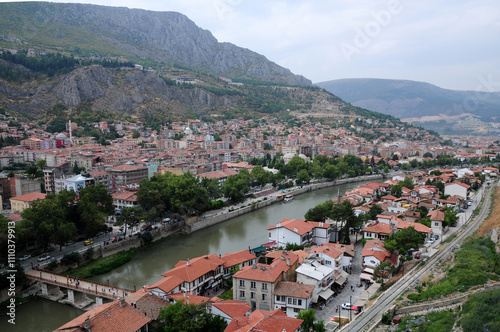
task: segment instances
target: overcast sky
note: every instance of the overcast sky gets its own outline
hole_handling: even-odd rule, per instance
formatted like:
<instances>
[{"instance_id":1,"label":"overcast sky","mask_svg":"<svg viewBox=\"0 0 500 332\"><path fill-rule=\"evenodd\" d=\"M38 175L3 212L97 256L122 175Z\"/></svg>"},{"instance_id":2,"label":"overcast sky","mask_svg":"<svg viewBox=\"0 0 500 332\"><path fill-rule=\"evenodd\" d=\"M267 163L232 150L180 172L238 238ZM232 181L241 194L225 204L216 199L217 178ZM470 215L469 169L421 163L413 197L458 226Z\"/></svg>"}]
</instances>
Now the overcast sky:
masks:
<instances>
[{"instance_id":1,"label":"overcast sky","mask_svg":"<svg viewBox=\"0 0 500 332\"><path fill-rule=\"evenodd\" d=\"M142 1L126 0L88 0L83 2L88 3L161 11L176 11L186 15L199 26L210 31L219 41L230 42L262 54L272 61L316 82L345 78L380 78L405 79L428 82L444 88L489 91L500 91L500 0L457 0L453 1L419 0L286 0L146 0ZM67 0L58 2L82 2Z\"/></svg>"}]
</instances>

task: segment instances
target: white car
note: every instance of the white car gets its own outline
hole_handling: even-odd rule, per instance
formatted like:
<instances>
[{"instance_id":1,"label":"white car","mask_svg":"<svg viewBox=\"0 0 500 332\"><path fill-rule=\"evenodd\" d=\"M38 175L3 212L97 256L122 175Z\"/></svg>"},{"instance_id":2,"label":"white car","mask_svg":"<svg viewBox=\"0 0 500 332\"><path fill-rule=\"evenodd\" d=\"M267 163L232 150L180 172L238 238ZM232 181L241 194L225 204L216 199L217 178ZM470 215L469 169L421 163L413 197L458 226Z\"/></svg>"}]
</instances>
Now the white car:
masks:
<instances>
[{"instance_id":1,"label":"white car","mask_svg":"<svg viewBox=\"0 0 500 332\"><path fill-rule=\"evenodd\" d=\"M350 303L343 303L341 306L342 309L347 310L351 310L352 304Z\"/></svg>"},{"instance_id":2,"label":"white car","mask_svg":"<svg viewBox=\"0 0 500 332\"><path fill-rule=\"evenodd\" d=\"M24 255L23 257L19 258L19 261L24 261L32 257L30 256L32 255Z\"/></svg>"},{"instance_id":3,"label":"white car","mask_svg":"<svg viewBox=\"0 0 500 332\"><path fill-rule=\"evenodd\" d=\"M41 262L51 259L51 256L49 255L45 255L47 256L42 256L38 258L38 261Z\"/></svg>"},{"instance_id":4,"label":"white car","mask_svg":"<svg viewBox=\"0 0 500 332\"><path fill-rule=\"evenodd\" d=\"M430 238L430 239L425 242L427 243L434 243L435 242L435 238Z\"/></svg>"}]
</instances>

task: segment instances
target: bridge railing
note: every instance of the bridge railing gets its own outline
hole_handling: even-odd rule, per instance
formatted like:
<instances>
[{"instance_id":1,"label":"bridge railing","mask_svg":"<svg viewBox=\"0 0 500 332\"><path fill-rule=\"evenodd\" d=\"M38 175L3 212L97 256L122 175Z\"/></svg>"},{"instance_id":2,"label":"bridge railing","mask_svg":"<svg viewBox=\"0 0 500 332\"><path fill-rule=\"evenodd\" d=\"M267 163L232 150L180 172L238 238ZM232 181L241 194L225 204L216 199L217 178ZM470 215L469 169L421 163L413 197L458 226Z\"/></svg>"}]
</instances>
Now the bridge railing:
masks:
<instances>
[{"instance_id":1,"label":"bridge railing","mask_svg":"<svg viewBox=\"0 0 500 332\"><path fill-rule=\"evenodd\" d=\"M33 269L31 273L25 273L28 278L39 280L47 283L75 290L108 298L115 299L122 297L126 297L135 291L127 289L115 287L111 285L83 279L61 274L55 272L38 269ZM42 276L43 273L53 276L53 278L47 278ZM80 284L85 283L87 287ZM39 275L35 274L39 273Z\"/></svg>"}]
</instances>

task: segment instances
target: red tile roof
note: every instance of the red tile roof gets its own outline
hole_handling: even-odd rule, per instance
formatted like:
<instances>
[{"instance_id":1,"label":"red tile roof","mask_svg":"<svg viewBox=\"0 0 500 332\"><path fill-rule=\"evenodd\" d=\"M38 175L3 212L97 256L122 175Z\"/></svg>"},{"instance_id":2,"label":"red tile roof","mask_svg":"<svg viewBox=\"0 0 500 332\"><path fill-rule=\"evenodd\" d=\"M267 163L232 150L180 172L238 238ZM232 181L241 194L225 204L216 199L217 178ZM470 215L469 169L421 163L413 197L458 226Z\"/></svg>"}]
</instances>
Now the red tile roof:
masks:
<instances>
[{"instance_id":1,"label":"red tile roof","mask_svg":"<svg viewBox=\"0 0 500 332\"><path fill-rule=\"evenodd\" d=\"M226 314L227 315L232 318L236 317L243 316L248 312L252 309L251 308L250 304L245 302L233 300L222 300L224 301L217 302L212 304L213 307L215 307Z\"/></svg>"},{"instance_id":2,"label":"red tile roof","mask_svg":"<svg viewBox=\"0 0 500 332\"><path fill-rule=\"evenodd\" d=\"M181 280L191 282L211 271L215 271L219 266L223 266L225 262L223 259L214 254L210 254L195 258L189 261L179 261L174 268L162 274L165 277L175 275L181 279Z\"/></svg>"},{"instance_id":3,"label":"red tile roof","mask_svg":"<svg viewBox=\"0 0 500 332\"><path fill-rule=\"evenodd\" d=\"M14 200L28 202L32 202L37 200L41 200L45 199L46 195L46 194L34 192L35 193L31 193L19 196L13 197L9 200Z\"/></svg>"},{"instance_id":4,"label":"red tile roof","mask_svg":"<svg viewBox=\"0 0 500 332\"><path fill-rule=\"evenodd\" d=\"M248 317L240 317L232 320L225 330L225 332L248 332L252 331L281 332L285 330L290 332L295 331L300 327L303 321L295 318L289 317L279 309L277 309L271 312L258 309Z\"/></svg>"},{"instance_id":5,"label":"red tile roof","mask_svg":"<svg viewBox=\"0 0 500 332\"><path fill-rule=\"evenodd\" d=\"M310 232L314 228L328 228L331 224L326 223L310 221L301 219L293 219L285 218L277 225L272 225L267 228L267 230L276 229L274 228L283 227L287 229L300 235L303 235Z\"/></svg>"},{"instance_id":6,"label":"red tile roof","mask_svg":"<svg viewBox=\"0 0 500 332\"><path fill-rule=\"evenodd\" d=\"M90 329L94 332L124 332L129 331L131 332L139 330L152 320L124 301L123 301L121 305L119 300L97 306L72 320L55 330L55 332L69 331L72 332L78 332L89 331L83 327L86 320L90 319Z\"/></svg>"},{"instance_id":7,"label":"red tile roof","mask_svg":"<svg viewBox=\"0 0 500 332\"><path fill-rule=\"evenodd\" d=\"M248 250L243 250L232 253L228 253L221 257L225 261L224 265L224 268L228 268L256 258L256 255L252 253Z\"/></svg>"},{"instance_id":8,"label":"red tile roof","mask_svg":"<svg viewBox=\"0 0 500 332\"><path fill-rule=\"evenodd\" d=\"M315 287L314 285L310 285L294 282L284 281L280 281L277 285L273 293L274 295L287 296L299 298L307 299L311 297Z\"/></svg>"}]
</instances>

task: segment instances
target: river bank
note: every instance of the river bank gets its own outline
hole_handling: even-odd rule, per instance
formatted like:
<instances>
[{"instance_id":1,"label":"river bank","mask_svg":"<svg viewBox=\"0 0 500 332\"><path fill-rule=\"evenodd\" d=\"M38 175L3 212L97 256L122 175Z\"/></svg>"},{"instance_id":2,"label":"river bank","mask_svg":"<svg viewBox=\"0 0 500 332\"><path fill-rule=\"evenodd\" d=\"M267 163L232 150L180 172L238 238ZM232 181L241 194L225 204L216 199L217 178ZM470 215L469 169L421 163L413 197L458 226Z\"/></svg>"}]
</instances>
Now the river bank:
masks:
<instances>
[{"instance_id":1,"label":"river bank","mask_svg":"<svg viewBox=\"0 0 500 332\"><path fill-rule=\"evenodd\" d=\"M195 221L187 223L186 224L189 233L195 232L242 215L281 201L276 195L276 193L264 197L247 200L242 206L235 209L230 207L227 207L215 212L209 212L209 216L205 215ZM298 195L316 190L322 189L333 186L356 182L382 179L383 175L377 174L375 175L369 175L353 178L348 178L325 182L311 184L299 187L290 188L285 190L286 194Z\"/></svg>"}]
</instances>

